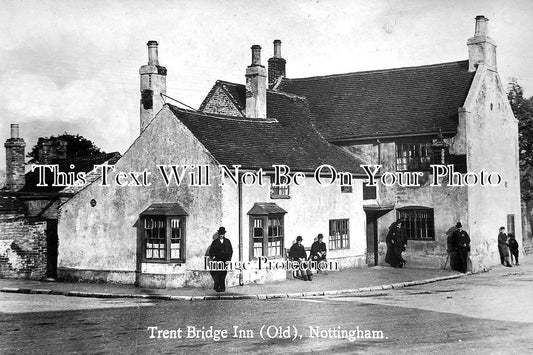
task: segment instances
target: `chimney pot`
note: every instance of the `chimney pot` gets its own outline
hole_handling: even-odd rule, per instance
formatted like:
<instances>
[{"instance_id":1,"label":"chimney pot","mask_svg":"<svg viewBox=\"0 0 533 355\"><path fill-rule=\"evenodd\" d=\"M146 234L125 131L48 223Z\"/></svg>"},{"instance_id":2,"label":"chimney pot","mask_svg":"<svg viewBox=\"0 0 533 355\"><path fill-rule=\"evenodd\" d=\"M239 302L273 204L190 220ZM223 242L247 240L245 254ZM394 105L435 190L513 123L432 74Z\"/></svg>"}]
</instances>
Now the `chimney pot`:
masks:
<instances>
[{"instance_id":1,"label":"chimney pot","mask_svg":"<svg viewBox=\"0 0 533 355\"><path fill-rule=\"evenodd\" d=\"M11 131L11 138L15 138L15 139L19 138L19 124L12 124L10 125Z\"/></svg>"},{"instance_id":2,"label":"chimney pot","mask_svg":"<svg viewBox=\"0 0 533 355\"><path fill-rule=\"evenodd\" d=\"M277 39L278 40L274 40L274 58L281 58L281 40Z\"/></svg>"},{"instance_id":3,"label":"chimney pot","mask_svg":"<svg viewBox=\"0 0 533 355\"><path fill-rule=\"evenodd\" d=\"M482 36L488 36L488 23L489 19L482 15L478 15L475 19L476 20L475 29L475 37Z\"/></svg>"},{"instance_id":4,"label":"chimney pot","mask_svg":"<svg viewBox=\"0 0 533 355\"><path fill-rule=\"evenodd\" d=\"M159 65L158 58L158 42L154 40L152 40L147 43L148 49L148 64L151 65Z\"/></svg>"},{"instance_id":5,"label":"chimney pot","mask_svg":"<svg viewBox=\"0 0 533 355\"><path fill-rule=\"evenodd\" d=\"M261 47L258 45L254 45L251 47L252 51L252 62L251 66L260 66L261 64Z\"/></svg>"}]
</instances>

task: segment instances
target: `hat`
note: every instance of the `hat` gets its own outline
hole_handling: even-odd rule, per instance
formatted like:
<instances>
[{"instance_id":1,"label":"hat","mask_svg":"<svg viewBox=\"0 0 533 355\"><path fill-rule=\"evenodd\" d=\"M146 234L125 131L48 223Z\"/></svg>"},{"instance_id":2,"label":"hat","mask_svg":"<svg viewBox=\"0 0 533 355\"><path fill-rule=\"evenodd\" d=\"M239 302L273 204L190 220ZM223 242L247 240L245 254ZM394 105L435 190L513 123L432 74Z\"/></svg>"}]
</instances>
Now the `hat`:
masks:
<instances>
[{"instance_id":1,"label":"hat","mask_svg":"<svg viewBox=\"0 0 533 355\"><path fill-rule=\"evenodd\" d=\"M457 222L456 224L456 228L461 228L462 226L461 222Z\"/></svg>"},{"instance_id":2,"label":"hat","mask_svg":"<svg viewBox=\"0 0 533 355\"><path fill-rule=\"evenodd\" d=\"M298 241L302 241L303 239L301 236L297 236L296 240Z\"/></svg>"},{"instance_id":3,"label":"hat","mask_svg":"<svg viewBox=\"0 0 533 355\"><path fill-rule=\"evenodd\" d=\"M317 239L323 239L323 236L320 232L317 236Z\"/></svg>"},{"instance_id":4,"label":"hat","mask_svg":"<svg viewBox=\"0 0 533 355\"><path fill-rule=\"evenodd\" d=\"M221 227L219 228L217 233L220 235L222 234L226 234L226 231L224 227Z\"/></svg>"}]
</instances>

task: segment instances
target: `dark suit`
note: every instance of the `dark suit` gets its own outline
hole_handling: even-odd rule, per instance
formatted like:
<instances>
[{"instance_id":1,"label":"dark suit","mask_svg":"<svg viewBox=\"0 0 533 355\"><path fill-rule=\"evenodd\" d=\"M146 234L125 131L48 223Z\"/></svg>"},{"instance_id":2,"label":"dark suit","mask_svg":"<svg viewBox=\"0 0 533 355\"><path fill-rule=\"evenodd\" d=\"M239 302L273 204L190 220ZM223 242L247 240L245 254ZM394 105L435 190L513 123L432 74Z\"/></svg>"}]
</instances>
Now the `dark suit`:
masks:
<instances>
[{"instance_id":1,"label":"dark suit","mask_svg":"<svg viewBox=\"0 0 533 355\"><path fill-rule=\"evenodd\" d=\"M402 229L395 226L390 228L388 233L386 237L387 251L385 261L393 267L398 268L402 268L405 262L402 256L402 253L405 249L405 244L407 243L407 239L406 239Z\"/></svg>"},{"instance_id":2,"label":"dark suit","mask_svg":"<svg viewBox=\"0 0 533 355\"><path fill-rule=\"evenodd\" d=\"M291 246L291 247L289 251L289 256L292 260L301 262L307 260L307 254L303 245L298 245L300 244L296 243ZM312 276L311 270L308 268L305 269L305 274L301 268L296 269L296 274L301 276L304 280L311 279L311 274Z\"/></svg>"},{"instance_id":3,"label":"dark suit","mask_svg":"<svg viewBox=\"0 0 533 355\"><path fill-rule=\"evenodd\" d=\"M319 242L318 240L313 243L311 247L310 256L311 260L313 260L319 262L326 259L326 244L323 242ZM317 254L321 252L320 256Z\"/></svg>"},{"instance_id":4,"label":"dark suit","mask_svg":"<svg viewBox=\"0 0 533 355\"><path fill-rule=\"evenodd\" d=\"M458 271L465 273L467 272L468 258L468 253L470 250L470 238L467 232L463 230L457 230L453 233L452 238L453 244L458 253L460 265Z\"/></svg>"},{"instance_id":5,"label":"dark suit","mask_svg":"<svg viewBox=\"0 0 533 355\"><path fill-rule=\"evenodd\" d=\"M212 243L210 247L209 254L211 260L215 261L224 262L231 261L233 251L231 243L228 238L224 238L221 243L221 238L216 238ZM225 291L225 280L227 273L226 269L222 271L212 271L211 274L214 280L214 288L217 292L221 292Z\"/></svg>"}]
</instances>

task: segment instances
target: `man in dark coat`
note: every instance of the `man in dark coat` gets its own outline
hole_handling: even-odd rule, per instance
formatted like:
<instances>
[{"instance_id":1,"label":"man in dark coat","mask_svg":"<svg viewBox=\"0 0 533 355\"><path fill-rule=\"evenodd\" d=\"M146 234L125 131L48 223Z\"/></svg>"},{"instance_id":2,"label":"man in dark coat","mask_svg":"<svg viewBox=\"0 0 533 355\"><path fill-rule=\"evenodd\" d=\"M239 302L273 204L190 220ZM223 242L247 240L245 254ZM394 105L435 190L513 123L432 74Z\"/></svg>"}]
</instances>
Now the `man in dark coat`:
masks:
<instances>
[{"instance_id":1,"label":"man in dark coat","mask_svg":"<svg viewBox=\"0 0 533 355\"><path fill-rule=\"evenodd\" d=\"M390 227L386 238L387 250L385 261L393 267L397 268L401 268L405 265L406 261L402 256L402 253L405 249L407 241L403 232L402 228L402 224L400 220L399 221L392 223Z\"/></svg>"},{"instance_id":2,"label":"man in dark coat","mask_svg":"<svg viewBox=\"0 0 533 355\"><path fill-rule=\"evenodd\" d=\"M467 232L463 230L461 222L457 222L456 227L456 231L453 233L452 238L454 249L458 252L459 260L459 271L465 273L467 272L468 264L468 253L470 250L470 238Z\"/></svg>"},{"instance_id":3,"label":"man in dark coat","mask_svg":"<svg viewBox=\"0 0 533 355\"><path fill-rule=\"evenodd\" d=\"M220 292L225 292L225 280L227 273L227 267L226 262L231 261L233 251L231 243L228 239L225 238L226 231L224 227L220 227L218 230L218 238L213 241L210 247L209 254L211 260L219 263L223 270L212 271L211 274L214 280L214 287L215 291Z\"/></svg>"},{"instance_id":4,"label":"man in dark coat","mask_svg":"<svg viewBox=\"0 0 533 355\"><path fill-rule=\"evenodd\" d=\"M508 248L507 241L508 238L506 233L505 232L505 227L500 227L498 237L498 248L502 265L509 267L513 266L509 263L509 252Z\"/></svg>"},{"instance_id":5,"label":"man in dark coat","mask_svg":"<svg viewBox=\"0 0 533 355\"><path fill-rule=\"evenodd\" d=\"M323 241L323 236L322 234L318 234L317 239L311 246L310 257L311 260L317 262L318 273L321 273L321 269L318 266L319 262L326 261L326 245Z\"/></svg>"},{"instance_id":6,"label":"man in dark coat","mask_svg":"<svg viewBox=\"0 0 533 355\"><path fill-rule=\"evenodd\" d=\"M289 251L289 256L291 260L296 261L300 263L297 274L300 274L304 281L312 281L312 275L311 271L309 267L305 268L305 273L304 271L302 263L307 260L307 255L304 247L302 244L303 237L299 236L296 238L296 242L292 245Z\"/></svg>"}]
</instances>

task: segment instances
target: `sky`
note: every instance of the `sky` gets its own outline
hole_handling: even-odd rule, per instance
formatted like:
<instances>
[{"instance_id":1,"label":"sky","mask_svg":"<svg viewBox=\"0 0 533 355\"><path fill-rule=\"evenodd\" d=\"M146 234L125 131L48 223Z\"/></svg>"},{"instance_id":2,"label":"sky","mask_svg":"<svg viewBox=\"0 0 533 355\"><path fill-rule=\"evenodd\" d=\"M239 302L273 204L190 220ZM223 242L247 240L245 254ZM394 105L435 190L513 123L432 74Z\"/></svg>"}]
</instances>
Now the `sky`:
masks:
<instances>
[{"instance_id":1,"label":"sky","mask_svg":"<svg viewBox=\"0 0 533 355\"><path fill-rule=\"evenodd\" d=\"M69 1L27 1L3 0L0 15L0 142L9 138L9 123L18 123L28 152L39 137L67 133L83 135L107 152L124 152L139 134L139 67L147 62L147 40L158 40L160 64L168 69L167 94L193 107L198 107L217 79L245 83L245 69L251 62L251 45L261 45L263 65L273 54L273 39L282 40L282 55L287 61L287 77L292 78L440 63L468 59L466 40L474 35L475 15L484 15L489 18L489 34L497 43L498 70L504 83L516 78L528 97L533 95L533 1L457 1L411 0L343 1L275 0L255 1L227 0L165 1L161 0ZM5 152L0 157L0 171L5 168Z\"/></svg>"}]
</instances>

